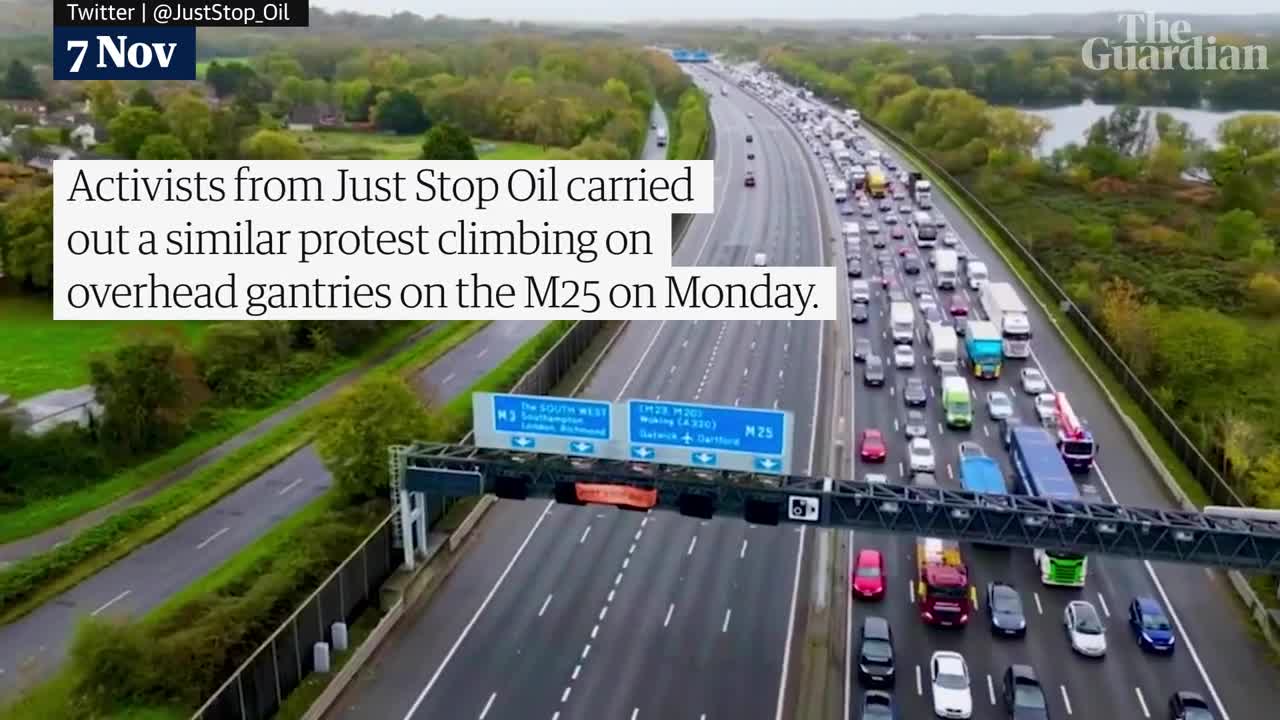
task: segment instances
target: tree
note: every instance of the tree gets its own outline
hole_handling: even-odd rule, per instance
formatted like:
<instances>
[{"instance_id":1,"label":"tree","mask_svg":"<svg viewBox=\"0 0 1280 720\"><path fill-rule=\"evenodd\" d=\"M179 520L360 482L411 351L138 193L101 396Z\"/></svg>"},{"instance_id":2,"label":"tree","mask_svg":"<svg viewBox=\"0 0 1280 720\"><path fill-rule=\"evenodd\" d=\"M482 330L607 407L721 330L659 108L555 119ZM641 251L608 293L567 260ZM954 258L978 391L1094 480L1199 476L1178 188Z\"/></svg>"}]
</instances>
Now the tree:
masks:
<instances>
[{"instance_id":1,"label":"tree","mask_svg":"<svg viewBox=\"0 0 1280 720\"><path fill-rule=\"evenodd\" d=\"M43 91L31 68L16 57L8 65L3 81L0 85L0 96L16 99L40 99L43 95Z\"/></svg>"},{"instance_id":2,"label":"tree","mask_svg":"<svg viewBox=\"0 0 1280 720\"><path fill-rule=\"evenodd\" d=\"M1280 314L1280 275L1272 273L1256 273L1250 278L1247 288L1247 294L1257 312L1270 316Z\"/></svg>"},{"instance_id":3,"label":"tree","mask_svg":"<svg viewBox=\"0 0 1280 720\"><path fill-rule=\"evenodd\" d=\"M108 128L112 145L118 153L129 159L135 159L145 140L150 136L168 133L169 129L161 115L154 108L131 106L124 109L109 123Z\"/></svg>"},{"instance_id":4,"label":"tree","mask_svg":"<svg viewBox=\"0 0 1280 720\"><path fill-rule=\"evenodd\" d=\"M1187 307L1172 311L1163 312L1156 328L1155 356L1162 375L1170 389L1184 398L1192 398L1205 392L1216 393L1222 378L1237 377L1246 367L1251 355L1250 332L1244 324L1215 310Z\"/></svg>"},{"instance_id":5,"label":"tree","mask_svg":"<svg viewBox=\"0 0 1280 720\"><path fill-rule=\"evenodd\" d=\"M191 94L182 94L171 101L165 112L165 119L173 135L178 138L194 158L207 158L213 127L213 119L211 110L203 100Z\"/></svg>"},{"instance_id":6,"label":"tree","mask_svg":"<svg viewBox=\"0 0 1280 720\"><path fill-rule=\"evenodd\" d=\"M1265 230L1261 221L1250 210L1231 210L1219 216L1215 226L1215 239L1220 250L1227 258L1237 258L1245 256L1259 239L1265 239Z\"/></svg>"},{"instance_id":7,"label":"tree","mask_svg":"<svg viewBox=\"0 0 1280 720\"><path fill-rule=\"evenodd\" d=\"M90 110L98 121L104 123L109 123L119 111L119 99L116 87L111 80L99 80L86 83L85 92L90 104Z\"/></svg>"},{"instance_id":8,"label":"tree","mask_svg":"<svg viewBox=\"0 0 1280 720\"><path fill-rule=\"evenodd\" d=\"M146 139L138 152L137 159L142 160L192 160L192 155L179 138L171 134L151 135Z\"/></svg>"},{"instance_id":9,"label":"tree","mask_svg":"<svg viewBox=\"0 0 1280 720\"><path fill-rule=\"evenodd\" d=\"M4 241L0 248L3 253L0 260L6 275L19 281L25 287L32 290L48 290L52 285L53 261L52 188L45 189L16 196L0 209L2 216Z\"/></svg>"},{"instance_id":10,"label":"tree","mask_svg":"<svg viewBox=\"0 0 1280 720\"><path fill-rule=\"evenodd\" d=\"M398 377L388 375L367 380L343 392L333 403L320 426L316 442L318 454L334 479L335 485L349 500L356 501L383 495L388 491L387 470L387 448L395 444L404 444L431 436L432 422L426 408L406 382Z\"/></svg>"},{"instance_id":11,"label":"tree","mask_svg":"<svg viewBox=\"0 0 1280 720\"><path fill-rule=\"evenodd\" d=\"M1117 278L1103 285L1100 307L1103 328L1115 343L1120 355L1139 377L1145 377L1151 366L1151 356L1155 339L1151 321L1153 313L1143 303L1139 290L1126 280Z\"/></svg>"},{"instance_id":12,"label":"tree","mask_svg":"<svg viewBox=\"0 0 1280 720\"><path fill-rule=\"evenodd\" d=\"M242 154L245 159L276 160L288 160L305 159L307 155L305 150L295 137L283 131L263 129L258 131L243 143Z\"/></svg>"},{"instance_id":13,"label":"tree","mask_svg":"<svg viewBox=\"0 0 1280 720\"><path fill-rule=\"evenodd\" d=\"M162 110L162 106L156 98L145 85L137 87L129 98L128 104L133 107L141 107L150 108L157 111Z\"/></svg>"},{"instance_id":14,"label":"tree","mask_svg":"<svg viewBox=\"0 0 1280 720\"><path fill-rule=\"evenodd\" d=\"M128 455L134 455L166 445L179 437L185 428L183 407L185 398L183 377L179 371L178 350L171 340L145 340L120 347L111 356L94 358L90 363L90 375L97 399L103 406L103 417L99 428L100 438L106 448Z\"/></svg>"},{"instance_id":15,"label":"tree","mask_svg":"<svg viewBox=\"0 0 1280 720\"><path fill-rule=\"evenodd\" d=\"M375 106L373 111L375 127L401 135L420 134L428 130L431 124L419 98L411 92L404 90L393 90L381 97Z\"/></svg>"},{"instance_id":16,"label":"tree","mask_svg":"<svg viewBox=\"0 0 1280 720\"><path fill-rule=\"evenodd\" d=\"M420 159L429 160L478 160L475 149L469 135L455 124L448 122L443 122L432 127L426 134L424 138Z\"/></svg>"}]
</instances>

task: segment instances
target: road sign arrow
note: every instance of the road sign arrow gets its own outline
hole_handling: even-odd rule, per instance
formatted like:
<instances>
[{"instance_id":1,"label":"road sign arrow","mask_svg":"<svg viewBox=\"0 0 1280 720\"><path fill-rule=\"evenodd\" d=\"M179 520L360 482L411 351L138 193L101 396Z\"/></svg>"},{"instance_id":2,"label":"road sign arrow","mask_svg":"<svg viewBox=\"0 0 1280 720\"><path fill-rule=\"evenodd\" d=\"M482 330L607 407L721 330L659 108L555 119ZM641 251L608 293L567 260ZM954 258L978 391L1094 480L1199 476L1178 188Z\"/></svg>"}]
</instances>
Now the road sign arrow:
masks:
<instances>
[{"instance_id":1,"label":"road sign arrow","mask_svg":"<svg viewBox=\"0 0 1280 720\"><path fill-rule=\"evenodd\" d=\"M781 464L777 459L765 457L756 457L754 465L757 470L768 472L775 472L779 469Z\"/></svg>"},{"instance_id":2,"label":"road sign arrow","mask_svg":"<svg viewBox=\"0 0 1280 720\"><path fill-rule=\"evenodd\" d=\"M535 439L530 437L522 436L517 436L512 438L511 442L514 447L525 449L534 447L535 443Z\"/></svg>"},{"instance_id":3,"label":"road sign arrow","mask_svg":"<svg viewBox=\"0 0 1280 720\"><path fill-rule=\"evenodd\" d=\"M717 457L715 454L706 452L699 452L694 454L693 452L692 459L695 464L704 465L716 465Z\"/></svg>"},{"instance_id":4,"label":"road sign arrow","mask_svg":"<svg viewBox=\"0 0 1280 720\"><path fill-rule=\"evenodd\" d=\"M653 448L642 446L631 446L631 457L643 460L647 460L653 457L655 453Z\"/></svg>"},{"instance_id":5,"label":"road sign arrow","mask_svg":"<svg viewBox=\"0 0 1280 720\"><path fill-rule=\"evenodd\" d=\"M576 442L570 443L570 447L571 451L579 453L590 453L594 451L594 444L587 442L578 441Z\"/></svg>"}]
</instances>

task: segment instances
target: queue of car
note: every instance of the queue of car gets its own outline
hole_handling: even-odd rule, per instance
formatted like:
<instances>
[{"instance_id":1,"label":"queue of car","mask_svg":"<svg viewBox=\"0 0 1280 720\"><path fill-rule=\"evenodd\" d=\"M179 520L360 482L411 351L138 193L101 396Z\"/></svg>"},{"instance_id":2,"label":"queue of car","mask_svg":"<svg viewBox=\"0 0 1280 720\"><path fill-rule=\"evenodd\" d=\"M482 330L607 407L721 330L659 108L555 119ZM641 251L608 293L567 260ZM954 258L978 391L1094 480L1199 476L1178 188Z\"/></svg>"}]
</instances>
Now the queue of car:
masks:
<instances>
[{"instance_id":1,"label":"queue of car","mask_svg":"<svg viewBox=\"0 0 1280 720\"><path fill-rule=\"evenodd\" d=\"M801 131L818 157L827 152L821 137L852 143L852 152L821 158L830 188L853 186L854 194L836 197L844 215L858 214L865 221L846 220L842 225L848 267L852 322L867 323L873 299L870 282L864 276L861 244L866 241L875 250L881 285L892 302L907 302L906 291L894 282L893 259L887 240L906 241L905 224L917 222L905 191L906 170L878 203L858 191L870 166L899 171L899 164L872 148L855 123L828 122L825 128L818 126L825 112L796 110L797 101L774 92L769 102L802 122ZM859 717L869 720L900 720L892 690L897 678L893 631L887 619L870 614L861 619L855 653L859 683L867 688L859 704ZM908 409L903 429L912 484L934 487L937 462L926 415L919 408L927 406L929 394L924 380L913 374L906 377L901 396ZM937 651L930 657L928 675L934 713L937 717L967 719L973 715L971 679L965 658L957 652ZM1049 720L1047 696L1033 666L1013 663L1004 669L999 685L1000 704L1010 720ZM1085 658L1104 659L1108 650L1106 625L1094 604L1080 598L1067 603L1060 622L1065 641L1073 652ZM1139 648L1150 653L1173 653L1176 640L1168 617L1155 597L1134 597L1128 607L1127 626ZM1026 637L1028 622L1019 590L1008 582L993 581L986 584L984 609L989 629L993 636L1015 639ZM850 579L851 597L864 602L883 602L893 569L877 549L857 550ZM953 293L941 311L927 282L915 281L909 289L926 324L968 317L971 310L961 294ZM1047 379L1034 367L1023 367L1017 376L1021 391L1034 399L1035 414L1042 424L1053 424L1057 407ZM940 212L931 216L943 246L954 249L967 268L969 289L976 291L987 276L986 266L974 258ZM863 384L871 389L886 384L887 364L868 337L854 336L853 358L863 365ZM1015 414L1013 398L1003 390L986 393L987 415L998 424L1002 444L1008 448L1010 431L1023 421ZM1167 700L1169 717L1176 720L1214 720L1207 701L1196 692L1178 691ZM857 451L862 463L884 463L888 456L888 440L880 429L868 428L859 432ZM914 371L917 355L910 342L895 343L890 353L894 371ZM897 252L903 276L922 276L924 263L917 250L904 243ZM979 443L963 440L958 446L960 458L987 454ZM884 473L869 473L863 478L870 483L889 482ZM957 375L954 368L942 367L939 380ZM950 323L959 333L964 322ZM882 233L880 222L890 229Z\"/></svg>"}]
</instances>

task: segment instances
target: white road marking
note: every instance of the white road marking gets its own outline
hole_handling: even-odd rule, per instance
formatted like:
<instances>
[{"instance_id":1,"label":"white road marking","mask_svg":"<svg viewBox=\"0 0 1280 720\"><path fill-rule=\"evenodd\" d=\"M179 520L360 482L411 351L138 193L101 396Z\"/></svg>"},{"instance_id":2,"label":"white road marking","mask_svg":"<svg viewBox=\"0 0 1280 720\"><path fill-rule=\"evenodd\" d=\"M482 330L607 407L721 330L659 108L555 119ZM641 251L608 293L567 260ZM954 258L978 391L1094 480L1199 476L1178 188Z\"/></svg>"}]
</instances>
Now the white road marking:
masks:
<instances>
[{"instance_id":1,"label":"white road marking","mask_svg":"<svg viewBox=\"0 0 1280 720\"><path fill-rule=\"evenodd\" d=\"M456 377L456 373L449 373L442 381L442 385L447 385Z\"/></svg>"},{"instance_id":2,"label":"white road marking","mask_svg":"<svg viewBox=\"0 0 1280 720\"><path fill-rule=\"evenodd\" d=\"M1098 592L1097 594L1099 601L1101 607L1106 617L1110 617L1111 615L1109 608L1106 602L1105 598L1101 592Z\"/></svg>"},{"instance_id":3,"label":"white road marking","mask_svg":"<svg viewBox=\"0 0 1280 720\"><path fill-rule=\"evenodd\" d=\"M552 599L553 594L548 594L543 603L538 613L538 617L542 617L547 609Z\"/></svg>"},{"instance_id":4,"label":"white road marking","mask_svg":"<svg viewBox=\"0 0 1280 720\"><path fill-rule=\"evenodd\" d=\"M1149 718L1151 717L1146 701L1140 688L1135 687L1134 690L1144 716L1144 717Z\"/></svg>"},{"instance_id":5,"label":"white road marking","mask_svg":"<svg viewBox=\"0 0 1280 720\"><path fill-rule=\"evenodd\" d=\"M491 694L479 715L479 720L484 720L491 708L496 697L496 692Z\"/></svg>"},{"instance_id":6,"label":"white road marking","mask_svg":"<svg viewBox=\"0 0 1280 720\"><path fill-rule=\"evenodd\" d=\"M744 539L741 547L739 557L741 559L745 558L745 554L748 546L748 540Z\"/></svg>"},{"instance_id":7,"label":"white road marking","mask_svg":"<svg viewBox=\"0 0 1280 720\"><path fill-rule=\"evenodd\" d=\"M722 627L722 633L727 631L730 622L731 614L731 609L727 609L723 622Z\"/></svg>"},{"instance_id":8,"label":"white road marking","mask_svg":"<svg viewBox=\"0 0 1280 720\"><path fill-rule=\"evenodd\" d=\"M559 711L555 711L552 716L552 720L560 720L560 713Z\"/></svg>"},{"instance_id":9,"label":"white road marking","mask_svg":"<svg viewBox=\"0 0 1280 720\"><path fill-rule=\"evenodd\" d=\"M90 613L91 616L96 616L104 611L130 594L131 594L131 590L125 590Z\"/></svg>"},{"instance_id":10,"label":"white road marking","mask_svg":"<svg viewBox=\"0 0 1280 720\"><path fill-rule=\"evenodd\" d=\"M947 474L949 479L954 479L954 473L952 465L949 462L946 466Z\"/></svg>"},{"instance_id":11,"label":"white road marking","mask_svg":"<svg viewBox=\"0 0 1280 720\"><path fill-rule=\"evenodd\" d=\"M996 701L993 678L990 674L987 674L986 681L990 704L995 705Z\"/></svg>"},{"instance_id":12,"label":"white road marking","mask_svg":"<svg viewBox=\"0 0 1280 720\"><path fill-rule=\"evenodd\" d=\"M593 641L596 637L599 631L599 624L594 624L591 634L591 638Z\"/></svg>"},{"instance_id":13,"label":"white road marking","mask_svg":"<svg viewBox=\"0 0 1280 720\"><path fill-rule=\"evenodd\" d=\"M623 569L626 569L629 564L630 558L629 556L625 558L622 565Z\"/></svg>"},{"instance_id":14,"label":"white road marking","mask_svg":"<svg viewBox=\"0 0 1280 720\"><path fill-rule=\"evenodd\" d=\"M614 586L616 586L620 584L623 578L623 572L618 572L615 578Z\"/></svg>"},{"instance_id":15,"label":"white road marking","mask_svg":"<svg viewBox=\"0 0 1280 720\"><path fill-rule=\"evenodd\" d=\"M1060 685L1060 689L1064 704L1067 715L1072 715L1073 713L1071 702L1065 685Z\"/></svg>"},{"instance_id":16,"label":"white road marking","mask_svg":"<svg viewBox=\"0 0 1280 720\"><path fill-rule=\"evenodd\" d=\"M304 481L303 477L299 477L287 484L282 489L277 492L278 496L282 496L295 488Z\"/></svg>"},{"instance_id":17,"label":"white road marking","mask_svg":"<svg viewBox=\"0 0 1280 720\"><path fill-rule=\"evenodd\" d=\"M905 467L902 461L898 461L899 470L899 476L905 478Z\"/></svg>"},{"instance_id":18,"label":"white road marking","mask_svg":"<svg viewBox=\"0 0 1280 720\"><path fill-rule=\"evenodd\" d=\"M196 550L201 550L213 542L219 537L229 531L230 527L224 527L207 538L196 546Z\"/></svg>"},{"instance_id":19,"label":"white road marking","mask_svg":"<svg viewBox=\"0 0 1280 720\"><path fill-rule=\"evenodd\" d=\"M571 692L571 686L566 686L562 694L561 701L562 703L566 702Z\"/></svg>"},{"instance_id":20,"label":"white road marking","mask_svg":"<svg viewBox=\"0 0 1280 720\"><path fill-rule=\"evenodd\" d=\"M633 542L630 546L628 553L629 555L634 553L636 546Z\"/></svg>"},{"instance_id":21,"label":"white road marking","mask_svg":"<svg viewBox=\"0 0 1280 720\"><path fill-rule=\"evenodd\" d=\"M945 434L945 427L944 429L943 423L939 422L938 425L940 435L941 434Z\"/></svg>"},{"instance_id":22,"label":"white road marking","mask_svg":"<svg viewBox=\"0 0 1280 720\"><path fill-rule=\"evenodd\" d=\"M776 706L775 720L783 720L787 681L789 668L791 648L794 632L794 627L803 559L806 526L801 526L798 530L799 537L795 568L793 575L793 587L788 619L780 677L778 698Z\"/></svg>"},{"instance_id":23,"label":"white road marking","mask_svg":"<svg viewBox=\"0 0 1280 720\"><path fill-rule=\"evenodd\" d=\"M576 664L571 677L571 680L576 680L581 672L582 665L580 664Z\"/></svg>"},{"instance_id":24,"label":"white road marking","mask_svg":"<svg viewBox=\"0 0 1280 720\"><path fill-rule=\"evenodd\" d=\"M908 590L909 602L914 605L916 599L915 590L915 582L909 579L907 581L908 586Z\"/></svg>"},{"instance_id":25,"label":"white road marking","mask_svg":"<svg viewBox=\"0 0 1280 720\"><path fill-rule=\"evenodd\" d=\"M692 537L686 553L687 556L691 556L696 546L697 541L697 537L696 535Z\"/></svg>"},{"instance_id":26,"label":"white road marking","mask_svg":"<svg viewBox=\"0 0 1280 720\"><path fill-rule=\"evenodd\" d=\"M607 598L607 603L611 603L614 599L616 591L612 589L611 589Z\"/></svg>"},{"instance_id":27,"label":"white road marking","mask_svg":"<svg viewBox=\"0 0 1280 720\"><path fill-rule=\"evenodd\" d=\"M915 677L917 694L922 696L923 694L922 670L920 665L915 665Z\"/></svg>"},{"instance_id":28,"label":"white road marking","mask_svg":"<svg viewBox=\"0 0 1280 720\"><path fill-rule=\"evenodd\" d=\"M630 720L637 720L639 710L637 706L636 708L634 708L632 713L630 717Z\"/></svg>"},{"instance_id":29,"label":"white road marking","mask_svg":"<svg viewBox=\"0 0 1280 720\"><path fill-rule=\"evenodd\" d=\"M451 647L444 659L433 674L405 715L403 720L411 720L451 660L497 592L530 542L534 534L550 511L555 501L551 500L547 502L542 512L479 607Z\"/></svg>"},{"instance_id":30,"label":"white road marking","mask_svg":"<svg viewBox=\"0 0 1280 720\"><path fill-rule=\"evenodd\" d=\"M982 427L985 435L990 438L990 431L988 425L984 423Z\"/></svg>"},{"instance_id":31,"label":"white road marking","mask_svg":"<svg viewBox=\"0 0 1280 720\"><path fill-rule=\"evenodd\" d=\"M588 536L593 526L588 525L584 530L580 538L579 544L584 543Z\"/></svg>"},{"instance_id":32,"label":"white road marking","mask_svg":"<svg viewBox=\"0 0 1280 720\"><path fill-rule=\"evenodd\" d=\"M1038 593L1033 593L1033 597L1037 610L1038 614L1043 614L1043 609L1040 598Z\"/></svg>"},{"instance_id":33,"label":"white road marking","mask_svg":"<svg viewBox=\"0 0 1280 720\"><path fill-rule=\"evenodd\" d=\"M476 358L478 359L482 359L488 354L489 348L485 347L477 353Z\"/></svg>"},{"instance_id":34,"label":"white road marking","mask_svg":"<svg viewBox=\"0 0 1280 720\"><path fill-rule=\"evenodd\" d=\"M674 603L670 603L663 624L664 628L668 626L672 617L674 609Z\"/></svg>"},{"instance_id":35,"label":"white road marking","mask_svg":"<svg viewBox=\"0 0 1280 720\"><path fill-rule=\"evenodd\" d=\"M643 530L637 530L634 536L634 540L637 541L641 539L643 532Z\"/></svg>"},{"instance_id":36,"label":"white road marking","mask_svg":"<svg viewBox=\"0 0 1280 720\"><path fill-rule=\"evenodd\" d=\"M591 648L591 644L587 643L584 647L580 657L585 660L589 654Z\"/></svg>"}]
</instances>

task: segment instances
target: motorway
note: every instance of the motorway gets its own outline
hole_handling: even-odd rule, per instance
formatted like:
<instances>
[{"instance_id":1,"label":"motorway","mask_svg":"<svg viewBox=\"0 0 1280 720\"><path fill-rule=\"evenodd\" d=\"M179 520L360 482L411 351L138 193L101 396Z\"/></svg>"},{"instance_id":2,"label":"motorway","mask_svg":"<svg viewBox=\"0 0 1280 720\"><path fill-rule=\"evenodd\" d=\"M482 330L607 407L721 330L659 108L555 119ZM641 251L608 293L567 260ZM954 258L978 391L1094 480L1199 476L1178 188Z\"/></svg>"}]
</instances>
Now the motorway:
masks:
<instances>
[{"instance_id":1,"label":"motorway","mask_svg":"<svg viewBox=\"0 0 1280 720\"><path fill-rule=\"evenodd\" d=\"M327 490L332 480L311 446L307 446L155 541L143 547L22 618L0 628L0 698L47 676L64 660L77 618L85 614L96 616L137 616L155 607L260 538L270 528ZM495 321L413 377L413 384L426 396L444 400L458 395L545 326L543 321ZM643 159L663 159L666 149L657 147L653 132L649 135ZM662 127L666 122L659 109L652 120Z\"/></svg>"},{"instance_id":2,"label":"motorway","mask_svg":"<svg viewBox=\"0 0 1280 720\"><path fill-rule=\"evenodd\" d=\"M996 703L1003 669L1012 663L1030 663L1041 676L1054 718L1165 718L1170 693L1193 689L1217 705L1218 719L1255 720L1274 716L1280 697L1274 667L1261 642L1253 637L1224 576L1210 569L1108 557L1090 557L1086 588L1079 590L1044 587L1028 551L964 548L981 602L987 581L1004 580L1021 590L1029 622L1026 640L993 639L981 610L966 630L950 631L925 626L918 618L911 591L915 559L913 537L846 532L845 548L875 547L885 554L890 587L880 604L852 603L846 622L854 640L862 618L875 613L892 622L899 660L896 693L903 717L922 718L932 715L927 659L934 650L954 650L966 656L971 676L975 719L1003 717ZM854 335L870 338L875 352L888 360L884 388L863 386L860 368L854 388L854 437L867 427L882 430L890 444L885 465L857 463L857 473L886 472L892 482L906 483L905 404L900 393L907 376L916 374L931 388L927 411L940 486L960 489L957 445L962 440L976 441L1001 462L1007 477L1013 472L986 409L985 393L999 387L1015 400L1018 416L1034 422L1033 400L1017 386L1022 361L1008 361L999 381L969 380L974 395L975 425L969 432L944 429L934 370L927 366L926 343L918 337L916 370L894 370L888 328L888 298L876 276L873 247L865 235L860 246L873 293L869 323L854 326ZM1098 387L1024 287L1019 289L1030 310L1034 335L1032 363L1041 369L1055 390L1066 391L1077 413L1088 422L1101 447L1096 469L1077 481L1083 497L1140 506L1174 508L1153 468ZM1158 597L1173 620L1180 644L1172 658L1153 657L1139 651L1126 624L1127 603L1137 594ZM1074 599L1088 599L1103 613L1107 626L1109 656L1102 661L1082 659L1071 652L1061 621L1064 604ZM1001 257L939 188L934 191L934 213L942 213L973 256L987 263L992 281L1018 282ZM897 241L889 240L898 287L910 288L917 279L903 276ZM856 718L861 694L856 678L850 678L848 718ZM870 143L905 165L904 160L877 139ZM980 314L978 294L965 291L971 310ZM927 264L921 278L937 287ZM932 290L942 309L948 304Z\"/></svg>"},{"instance_id":3,"label":"motorway","mask_svg":"<svg viewBox=\"0 0 1280 720\"><path fill-rule=\"evenodd\" d=\"M620 718L759 719L783 717L787 666L805 534L793 527L752 527L739 520L702 521L669 513L633 513L601 508L501 501L489 512L463 558L426 607L407 619L330 711L330 717L354 720L371 717L411 720L442 718L597 720ZM803 473L813 468L822 354L821 324L810 322L703 322L634 322L627 326L580 394L601 399L636 397L788 409L796 414L794 469ZM824 239L810 163L782 121L735 89L723 98L707 80L712 89L716 138L717 212L695 218L675 256L675 265L746 265L755 252L767 252L770 265L822 265ZM744 189L741 179L749 165L755 169L759 186ZM745 134L753 133L756 160L747 161Z\"/></svg>"}]
</instances>

